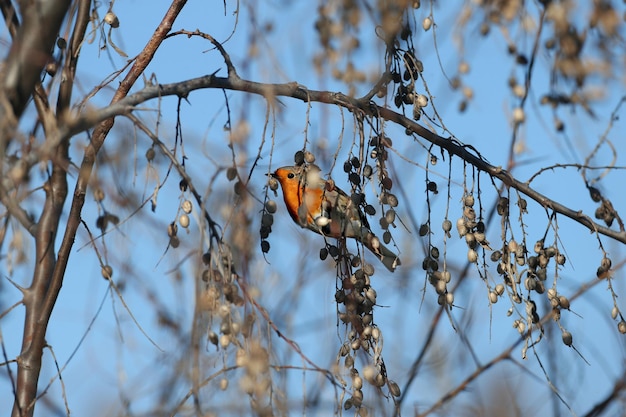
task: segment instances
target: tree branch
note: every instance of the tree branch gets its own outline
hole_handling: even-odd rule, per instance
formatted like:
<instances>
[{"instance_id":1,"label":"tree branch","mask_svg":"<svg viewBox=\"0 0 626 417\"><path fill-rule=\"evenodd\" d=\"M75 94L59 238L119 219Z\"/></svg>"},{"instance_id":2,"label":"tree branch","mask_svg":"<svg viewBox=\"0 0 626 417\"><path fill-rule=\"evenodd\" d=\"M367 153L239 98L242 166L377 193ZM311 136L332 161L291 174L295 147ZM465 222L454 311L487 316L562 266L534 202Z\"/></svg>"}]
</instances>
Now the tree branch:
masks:
<instances>
[{"instance_id":1,"label":"tree branch","mask_svg":"<svg viewBox=\"0 0 626 417\"><path fill-rule=\"evenodd\" d=\"M149 86L116 102L109 106L95 111L91 110L68 122L60 133L62 138L68 138L106 119L136 111L138 105L155 98L169 96L187 97L192 91L202 89L222 89L240 91L260 95L272 102L276 96L292 97L299 100L331 104L343 107L353 112L360 112L370 116L375 115L410 130L424 139L471 164L480 170L501 181L507 186L515 189L537 202L543 207L565 216L588 228L591 232L604 235L622 243L626 243L626 232L616 231L595 222L591 218L580 211L575 211L537 191L528 184L517 179L509 172L498 166L492 165L474 152L470 152L471 147L449 138L441 137L403 115L369 101L364 101L339 93L334 93L326 91L310 90L296 83L276 84L264 84L242 79L237 76L218 77L213 74L176 83Z\"/></svg>"},{"instance_id":2,"label":"tree branch","mask_svg":"<svg viewBox=\"0 0 626 417\"><path fill-rule=\"evenodd\" d=\"M58 35L62 23L70 4L70 0L61 0L53 2L45 0L36 0L20 3L26 5L20 14L23 18L23 24L19 27L6 60L0 87L9 99L16 117L20 117L30 97L44 67L50 59L50 53Z\"/></svg>"}]
</instances>

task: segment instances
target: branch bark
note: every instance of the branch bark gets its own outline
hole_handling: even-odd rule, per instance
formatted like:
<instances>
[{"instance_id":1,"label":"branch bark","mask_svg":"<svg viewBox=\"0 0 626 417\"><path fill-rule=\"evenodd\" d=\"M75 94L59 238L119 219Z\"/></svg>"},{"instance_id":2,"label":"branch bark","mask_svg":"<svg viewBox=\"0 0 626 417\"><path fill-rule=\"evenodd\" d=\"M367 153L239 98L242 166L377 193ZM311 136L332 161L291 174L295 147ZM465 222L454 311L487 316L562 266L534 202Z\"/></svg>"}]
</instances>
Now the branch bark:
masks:
<instances>
[{"instance_id":1,"label":"branch bark","mask_svg":"<svg viewBox=\"0 0 626 417\"><path fill-rule=\"evenodd\" d=\"M20 3L26 5L20 14L23 18L23 23L18 29L7 58L5 62L4 75L0 85L12 106L14 115L19 118L33 92L34 86L38 81L44 67L50 59L53 46L57 38L61 25L70 5L70 0L49 1L45 0L37 0Z\"/></svg>"}]
</instances>

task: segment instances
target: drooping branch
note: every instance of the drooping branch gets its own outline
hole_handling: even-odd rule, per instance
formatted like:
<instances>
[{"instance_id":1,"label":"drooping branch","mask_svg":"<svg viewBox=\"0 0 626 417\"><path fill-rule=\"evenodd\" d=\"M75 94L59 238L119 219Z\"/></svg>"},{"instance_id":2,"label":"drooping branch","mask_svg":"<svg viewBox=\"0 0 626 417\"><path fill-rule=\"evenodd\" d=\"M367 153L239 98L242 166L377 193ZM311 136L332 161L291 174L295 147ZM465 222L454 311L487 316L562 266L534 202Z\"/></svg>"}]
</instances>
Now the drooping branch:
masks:
<instances>
[{"instance_id":1,"label":"drooping branch","mask_svg":"<svg viewBox=\"0 0 626 417\"><path fill-rule=\"evenodd\" d=\"M574 210L533 189L528 183L517 179L509 172L486 161L475 152L471 146L465 145L457 140L440 136L427 129L408 117L370 101L358 99L338 92L311 90L297 83L273 84L266 84L242 79L232 73L229 77L219 77L213 74L176 83L149 86L107 107L94 111L89 111L70 121L61 132L61 137L70 137L106 119L136 111L138 105L155 98L169 96L188 97L192 91L203 89L222 89L240 91L263 96L272 103L277 96L289 97L304 101L316 102L336 105L347 109L352 112L359 112L369 116L376 116L405 128L437 146L462 159L476 168L501 181L507 186L515 189L537 202L543 207L565 216L588 228L591 232L603 235L626 244L626 232L613 230L595 222L583 212Z\"/></svg>"}]
</instances>

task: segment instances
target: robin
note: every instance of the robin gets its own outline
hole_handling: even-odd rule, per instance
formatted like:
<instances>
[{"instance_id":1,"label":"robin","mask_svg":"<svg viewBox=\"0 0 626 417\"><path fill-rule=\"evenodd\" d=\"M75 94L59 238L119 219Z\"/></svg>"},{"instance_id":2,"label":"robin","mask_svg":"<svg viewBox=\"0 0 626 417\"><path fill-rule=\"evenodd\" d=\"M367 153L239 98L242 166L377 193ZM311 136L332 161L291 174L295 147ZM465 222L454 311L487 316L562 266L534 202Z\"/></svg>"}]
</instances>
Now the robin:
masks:
<instances>
[{"instance_id":1,"label":"robin","mask_svg":"<svg viewBox=\"0 0 626 417\"><path fill-rule=\"evenodd\" d=\"M320 168L312 164L296 166L287 166L279 168L270 175L278 181L282 187L285 204L292 219L299 225L327 237L338 238L344 237L353 238L360 242L379 258L386 268L393 272L400 263L398 256L384 246L376 236L371 231L365 216L358 207L346 193L335 186L333 180L325 181L320 174Z\"/></svg>"}]
</instances>

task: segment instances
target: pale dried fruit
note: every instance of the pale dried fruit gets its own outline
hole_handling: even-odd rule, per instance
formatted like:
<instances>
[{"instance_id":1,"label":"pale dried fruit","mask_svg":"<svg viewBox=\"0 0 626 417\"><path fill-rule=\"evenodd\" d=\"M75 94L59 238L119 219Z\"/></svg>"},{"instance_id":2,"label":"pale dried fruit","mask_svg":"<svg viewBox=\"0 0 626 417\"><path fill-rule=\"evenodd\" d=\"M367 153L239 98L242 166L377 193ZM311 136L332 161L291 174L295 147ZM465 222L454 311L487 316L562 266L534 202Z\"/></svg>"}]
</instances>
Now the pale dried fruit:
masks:
<instances>
[{"instance_id":1,"label":"pale dried fruit","mask_svg":"<svg viewBox=\"0 0 626 417\"><path fill-rule=\"evenodd\" d=\"M512 118L513 116L513 122L516 124L520 124L524 122L525 120L525 113L523 109L519 107L513 109Z\"/></svg>"},{"instance_id":2,"label":"pale dried fruit","mask_svg":"<svg viewBox=\"0 0 626 417\"><path fill-rule=\"evenodd\" d=\"M104 22L111 26L113 28L118 28L120 24L118 17L113 13L114 12L108 11L104 17Z\"/></svg>"},{"instance_id":3,"label":"pale dried fruit","mask_svg":"<svg viewBox=\"0 0 626 417\"><path fill-rule=\"evenodd\" d=\"M415 104L420 107L426 107L428 104L428 99L425 95L421 94L418 94L415 101Z\"/></svg>"},{"instance_id":4,"label":"pale dried fruit","mask_svg":"<svg viewBox=\"0 0 626 417\"><path fill-rule=\"evenodd\" d=\"M304 158L305 162L310 163L314 163L315 161L315 157L313 153L309 151L305 151L304 154Z\"/></svg>"},{"instance_id":5,"label":"pale dried fruit","mask_svg":"<svg viewBox=\"0 0 626 417\"><path fill-rule=\"evenodd\" d=\"M222 348L226 348L230 344L231 340L230 336L225 334L222 334L219 339L219 343Z\"/></svg>"},{"instance_id":6,"label":"pale dried fruit","mask_svg":"<svg viewBox=\"0 0 626 417\"><path fill-rule=\"evenodd\" d=\"M503 284L497 284L495 288L495 292L499 295L502 295L504 292L505 288Z\"/></svg>"},{"instance_id":7,"label":"pale dried fruit","mask_svg":"<svg viewBox=\"0 0 626 417\"><path fill-rule=\"evenodd\" d=\"M188 214L192 212L193 205L191 201L189 200L184 200L181 205L181 207L184 212L184 213Z\"/></svg>"},{"instance_id":8,"label":"pale dried fruit","mask_svg":"<svg viewBox=\"0 0 626 417\"><path fill-rule=\"evenodd\" d=\"M463 218L459 218L456 223L458 234L459 232L459 237L463 237L464 236L468 233L468 229L465 224L465 220Z\"/></svg>"},{"instance_id":9,"label":"pale dried fruit","mask_svg":"<svg viewBox=\"0 0 626 417\"><path fill-rule=\"evenodd\" d=\"M612 319L616 319L619 313L619 312L618 308L614 306L611 311L611 315Z\"/></svg>"},{"instance_id":10,"label":"pale dried fruit","mask_svg":"<svg viewBox=\"0 0 626 417\"><path fill-rule=\"evenodd\" d=\"M94 199L98 202L100 202L104 200L105 198L105 194L103 190L99 187L97 187L94 191Z\"/></svg>"},{"instance_id":11,"label":"pale dried fruit","mask_svg":"<svg viewBox=\"0 0 626 417\"><path fill-rule=\"evenodd\" d=\"M445 298L446 304L451 305L455 304L454 303L454 294L452 293L447 293L445 296Z\"/></svg>"},{"instance_id":12,"label":"pale dried fruit","mask_svg":"<svg viewBox=\"0 0 626 417\"><path fill-rule=\"evenodd\" d=\"M220 388L223 392L224 391L228 388L229 382L227 378L222 378L219 383Z\"/></svg>"},{"instance_id":13,"label":"pale dried fruit","mask_svg":"<svg viewBox=\"0 0 626 417\"><path fill-rule=\"evenodd\" d=\"M190 222L189 216L186 214L182 214L181 216L180 214L179 221L180 225L184 228L186 228L189 226Z\"/></svg>"},{"instance_id":14,"label":"pale dried fruit","mask_svg":"<svg viewBox=\"0 0 626 417\"><path fill-rule=\"evenodd\" d=\"M424 30L424 31L428 31L432 26L433 21L432 20L430 17L427 17L423 19L422 26Z\"/></svg>"}]
</instances>

